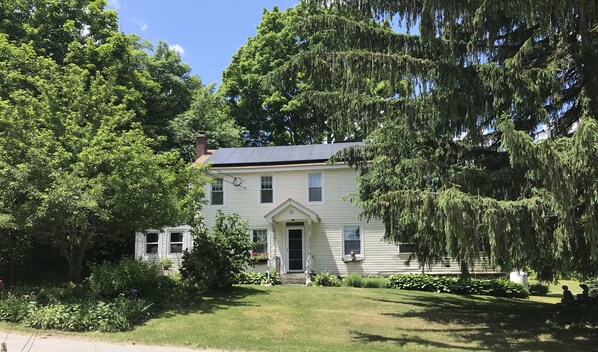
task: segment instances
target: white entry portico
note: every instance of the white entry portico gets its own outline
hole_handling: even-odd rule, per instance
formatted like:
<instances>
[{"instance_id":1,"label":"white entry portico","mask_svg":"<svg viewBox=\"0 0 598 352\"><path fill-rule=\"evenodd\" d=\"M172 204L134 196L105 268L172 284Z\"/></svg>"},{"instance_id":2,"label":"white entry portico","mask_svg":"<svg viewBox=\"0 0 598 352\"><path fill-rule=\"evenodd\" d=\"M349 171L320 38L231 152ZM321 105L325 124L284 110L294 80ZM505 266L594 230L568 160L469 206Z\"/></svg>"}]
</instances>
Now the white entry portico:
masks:
<instances>
[{"instance_id":1,"label":"white entry portico","mask_svg":"<svg viewBox=\"0 0 598 352\"><path fill-rule=\"evenodd\" d=\"M305 272L310 270L309 266L311 253L312 225L320 221L320 217L312 210L290 198L280 204L263 217L271 224L270 231L271 244L269 249L273 255L272 258L281 258L281 261L276 261L272 264L279 273ZM282 253L276 253L278 248Z\"/></svg>"}]
</instances>

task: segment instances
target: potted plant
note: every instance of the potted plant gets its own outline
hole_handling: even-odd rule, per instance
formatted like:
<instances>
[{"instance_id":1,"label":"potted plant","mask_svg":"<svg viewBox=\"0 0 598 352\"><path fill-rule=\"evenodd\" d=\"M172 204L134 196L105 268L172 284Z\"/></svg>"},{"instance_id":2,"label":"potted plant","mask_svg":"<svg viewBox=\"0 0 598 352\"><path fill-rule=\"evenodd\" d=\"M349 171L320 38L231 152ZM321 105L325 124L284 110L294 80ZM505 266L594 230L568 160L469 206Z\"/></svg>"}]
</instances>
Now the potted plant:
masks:
<instances>
[{"instance_id":1,"label":"potted plant","mask_svg":"<svg viewBox=\"0 0 598 352\"><path fill-rule=\"evenodd\" d=\"M160 262L161 265L164 270L168 270L172 267L173 263L172 259L168 258L163 258Z\"/></svg>"}]
</instances>

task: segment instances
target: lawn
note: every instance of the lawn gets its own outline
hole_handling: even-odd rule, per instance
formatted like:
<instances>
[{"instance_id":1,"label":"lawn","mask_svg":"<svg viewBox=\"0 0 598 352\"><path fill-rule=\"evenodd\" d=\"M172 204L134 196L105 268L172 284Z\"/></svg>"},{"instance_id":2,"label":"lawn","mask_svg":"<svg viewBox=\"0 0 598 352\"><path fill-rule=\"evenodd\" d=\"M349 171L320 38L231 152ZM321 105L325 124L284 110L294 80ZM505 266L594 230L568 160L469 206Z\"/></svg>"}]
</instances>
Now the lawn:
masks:
<instances>
[{"instance_id":1,"label":"lawn","mask_svg":"<svg viewBox=\"0 0 598 352\"><path fill-rule=\"evenodd\" d=\"M186 346L200 348L218 348L230 350L315 351L475 350L517 351L524 350L549 351L594 350L598 339L596 333L579 333L548 328L544 322L553 315L556 305L547 303L520 299L507 299L482 296L465 296L385 289L370 289L286 286L264 287L260 286L237 286L229 292L206 296L201 304L179 311L169 311L129 332L106 334L99 333L73 334L79 337L150 344ZM6 324L0 324L0 328L13 328Z\"/></svg>"},{"instance_id":2,"label":"lawn","mask_svg":"<svg viewBox=\"0 0 598 352\"><path fill-rule=\"evenodd\" d=\"M598 340L596 334L583 335L575 332L550 329L544 323L554 312L556 305L519 299L506 299L481 296L463 296L399 290L285 286L266 287L256 286L238 286L229 292L205 297L202 304L180 311L170 311L129 332L109 334L90 333L86 336L117 341L134 341L140 343L247 350L294 351L377 351L416 350L536 350L549 351L594 350Z\"/></svg>"}]
</instances>

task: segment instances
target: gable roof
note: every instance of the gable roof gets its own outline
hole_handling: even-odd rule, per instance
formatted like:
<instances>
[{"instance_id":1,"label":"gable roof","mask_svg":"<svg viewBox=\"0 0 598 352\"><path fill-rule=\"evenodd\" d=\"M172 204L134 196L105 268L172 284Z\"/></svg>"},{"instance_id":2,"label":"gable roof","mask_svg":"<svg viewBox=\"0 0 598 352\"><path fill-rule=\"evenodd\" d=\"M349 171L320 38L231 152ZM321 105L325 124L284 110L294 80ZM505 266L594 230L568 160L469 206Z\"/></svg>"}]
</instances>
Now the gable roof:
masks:
<instances>
[{"instance_id":1,"label":"gable roof","mask_svg":"<svg viewBox=\"0 0 598 352\"><path fill-rule=\"evenodd\" d=\"M363 145L363 142L348 142L344 143L321 144L307 145L286 146L264 147L222 148L213 152L203 163L212 163L213 166L235 166L268 165L297 164L323 162L328 160L335 154L343 149L352 146Z\"/></svg>"},{"instance_id":2,"label":"gable roof","mask_svg":"<svg viewBox=\"0 0 598 352\"><path fill-rule=\"evenodd\" d=\"M274 220L288 220L293 221L296 219L301 219L308 218L315 222L319 222L320 218L317 214L310 209L299 203L291 198L287 199L287 200L276 207L264 216L264 218L271 222ZM275 217L281 219L274 219Z\"/></svg>"}]
</instances>

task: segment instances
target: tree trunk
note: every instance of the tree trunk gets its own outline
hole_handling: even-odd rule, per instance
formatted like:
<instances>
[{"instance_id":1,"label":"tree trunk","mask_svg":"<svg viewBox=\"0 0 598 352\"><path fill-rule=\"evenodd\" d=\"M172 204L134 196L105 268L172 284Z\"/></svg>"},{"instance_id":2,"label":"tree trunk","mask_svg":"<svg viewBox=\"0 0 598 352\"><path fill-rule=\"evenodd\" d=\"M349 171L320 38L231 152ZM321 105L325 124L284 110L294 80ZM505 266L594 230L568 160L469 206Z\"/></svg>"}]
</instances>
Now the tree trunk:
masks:
<instances>
[{"instance_id":1,"label":"tree trunk","mask_svg":"<svg viewBox=\"0 0 598 352\"><path fill-rule=\"evenodd\" d=\"M85 249L81 248L71 248L68 258L69 268L69 282L80 283L82 280L82 272Z\"/></svg>"},{"instance_id":2,"label":"tree trunk","mask_svg":"<svg viewBox=\"0 0 598 352\"><path fill-rule=\"evenodd\" d=\"M460 281L464 281L468 280L470 276L470 272L469 272L467 263L464 261L460 261L460 268L461 270Z\"/></svg>"}]
</instances>

